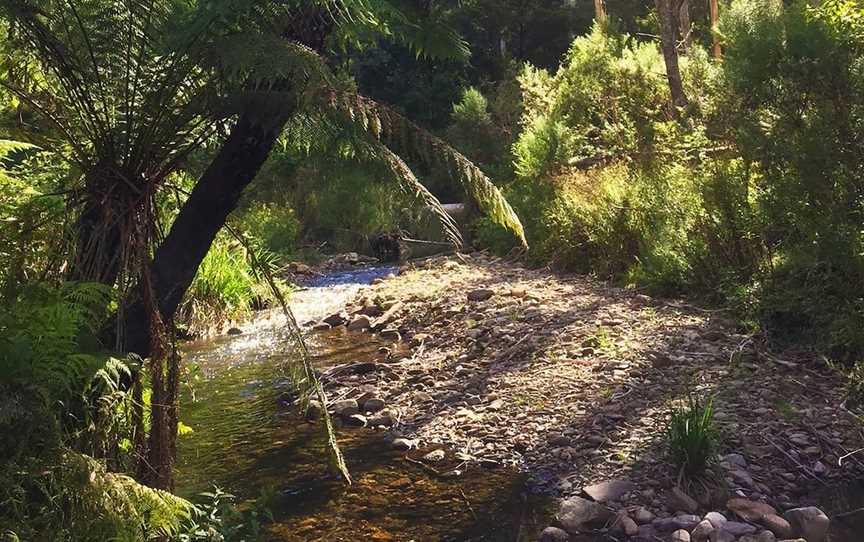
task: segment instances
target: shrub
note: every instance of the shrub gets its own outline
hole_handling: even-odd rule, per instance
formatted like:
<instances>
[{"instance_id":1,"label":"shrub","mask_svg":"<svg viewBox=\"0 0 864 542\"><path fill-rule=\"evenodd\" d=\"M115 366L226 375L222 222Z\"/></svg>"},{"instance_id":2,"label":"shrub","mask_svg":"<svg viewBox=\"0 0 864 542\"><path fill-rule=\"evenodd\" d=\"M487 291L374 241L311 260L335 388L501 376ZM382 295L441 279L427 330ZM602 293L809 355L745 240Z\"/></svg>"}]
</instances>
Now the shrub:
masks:
<instances>
[{"instance_id":1,"label":"shrub","mask_svg":"<svg viewBox=\"0 0 864 542\"><path fill-rule=\"evenodd\" d=\"M295 212L290 206L271 203L256 202L242 212L240 221L244 232L258 240L262 247L271 252L281 255L290 255L296 250L301 226Z\"/></svg>"}]
</instances>

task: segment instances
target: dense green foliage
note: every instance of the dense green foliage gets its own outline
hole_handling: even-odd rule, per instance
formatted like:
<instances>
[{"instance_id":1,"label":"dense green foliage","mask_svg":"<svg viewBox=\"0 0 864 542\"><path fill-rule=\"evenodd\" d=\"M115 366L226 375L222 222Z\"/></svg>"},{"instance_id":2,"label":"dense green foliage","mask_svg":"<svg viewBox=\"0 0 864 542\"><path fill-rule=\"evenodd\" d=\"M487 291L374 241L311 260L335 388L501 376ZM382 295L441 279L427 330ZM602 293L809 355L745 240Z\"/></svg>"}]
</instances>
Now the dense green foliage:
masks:
<instances>
[{"instance_id":1,"label":"dense green foliage","mask_svg":"<svg viewBox=\"0 0 864 542\"><path fill-rule=\"evenodd\" d=\"M519 77L524 107L521 131L511 150L516 176L508 186L509 197L526 222L533 261L553 263L560 268L595 273L662 293L686 293L733 305L746 321L764 326L774 338L807 342L836 357L856 359L864 350L864 299L857 285L862 283L861 183L858 172L862 166L860 110L864 104L860 66L862 59L861 8L853 2L826 2L817 9L802 3L784 7L781 2L733 2L723 13L724 60L716 63L697 44L681 57L682 75L691 106L675 115L670 109L662 56L657 46L608 28L595 27L590 34L576 39L556 72L526 66ZM481 221L478 238L506 251L506 236Z\"/></svg>"},{"instance_id":2,"label":"dense green foliage","mask_svg":"<svg viewBox=\"0 0 864 542\"><path fill-rule=\"evenodd\" d=\"M177 377L180 366L113 353L103 339L122 326L125 308L147 300L158 251L208 173L227 205L188 273L183 302L164 319L200 334L280 300L272 279L286 263L314 251L367 251L370 239L382 233L457 242L461 232L439 202L467 202L474 245L503 254L519 248L532 264L591 274L660 295L690 295L733 309L747 329L819 350L863 379L864 337L864 8L856 1L733 0L722 4L723 59L709 58L705 6L693 4L693 43L678 49L687 107L673 108L655 14L640 1L608 2L611 20L593 23L593 1L470 0L434 2L326 0L311 2L79 2L0 0L0 407L0 437L0 466L0 536L12 539L141 540L164 535L183 540L216 540L256 536L264 511L238 516L218 490L202 508L139 484L124 473L136 473L146 432L158 423L146 413L171 406L148 398L160 368ZM692 402L674 413L667 434L673 460L688 477L702 474L717 450L711 403ZM226 165L259 152L261 161L248 167L252 185L234 186L208 169L230 142L238 117L267 127L243 140ZM265 149L253 149L257 136L274 134ZM310 366L304 365L307 386L317 386ZM158 327L150 307L148 334Z\"/></svg>"},{"instance_id":3,"label":"dense green foliage","mask_svg":"<svg viewBox=\"0 0 864 542\"><path fill-rule=\"evenodd\" d=\"M132 364L111 358L102 351L94 334L107 313L112 291L101 285L69 283L59 289L43 285L30 285L0 304L0 436L0 457L0 523L6 540L140 540L142 536L177 533L194 510L190 504L167 493L145 488L130 477L106 471L108 463L116 469L126 464L134 436L134 424L130 421L132 394L120 389L120 379L129 376Z\"/></svg>"}]
</instances>

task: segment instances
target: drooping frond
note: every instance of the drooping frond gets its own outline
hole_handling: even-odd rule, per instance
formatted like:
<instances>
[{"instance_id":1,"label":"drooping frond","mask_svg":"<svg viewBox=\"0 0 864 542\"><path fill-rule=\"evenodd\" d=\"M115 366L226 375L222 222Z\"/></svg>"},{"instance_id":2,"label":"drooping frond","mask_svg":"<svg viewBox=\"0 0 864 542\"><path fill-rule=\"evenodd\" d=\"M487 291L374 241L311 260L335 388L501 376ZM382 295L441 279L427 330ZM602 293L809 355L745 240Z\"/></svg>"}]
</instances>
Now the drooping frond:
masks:
<instances>
[{"instance_id":1,"label":"drooping frond","mask_svg":"<svg viewBox=\"0 0 864 542\"><path fill-rule=\"evenodd\" d=\"M348 122L367 131L401 156L411 157L434 167L443 167L454 179L461 183L471 203L496 223L507 229L527 248L527 242L522 225L518 217L501 192L477 166L441 139L418 126L390 108L355 93L343 92L332 89L328 92L317 92L307 97L317 105Z\"/></svg>"},{"instance_id":2,"label":"drooping frond","mask_svg":"<svg viewBox=\"0 0 864 542\"><path fill-rule=\"evenodd\" d=\"M458 225L438 199L416 176L408 164L376 137L371 137L367 129L360 129L335 120L326 115L305 112L293 118L286 130L286 137L294 141L302 141L307 142L301 147L309 157L322 156L330 160L335 156L346 158L365 168L373 168L385 179L395 182L405 195L409 196L418 207L428 209L439 223L447 240L459 249L462 245L462 236ZM367 123L374 123L376 119L368 118Z\"/></svg>"},{"instance_id":3,"label":"drooping frond","mask_svg":"<svg viewBox=\"0 0 864 542\"><path fill-rule=\"evenodd\" d=\"M308 405L309 396L314 396L322 406L321 415L328 443L327 447L330 454L331 464L347 483L351 484L351 478L346 461L336 438L336 433L327 407L327 398L320 380L313 365L313 361L299 325L276 280L270 267L260 256L257 249L238 229L226 224L227 229L246 249L253 270L260 275L268 285L284 316L287 333L287 343L291 351L290 359L298 360L283 367L300 397L298 403L304 408Z\"/></svg>"}]
</instances>

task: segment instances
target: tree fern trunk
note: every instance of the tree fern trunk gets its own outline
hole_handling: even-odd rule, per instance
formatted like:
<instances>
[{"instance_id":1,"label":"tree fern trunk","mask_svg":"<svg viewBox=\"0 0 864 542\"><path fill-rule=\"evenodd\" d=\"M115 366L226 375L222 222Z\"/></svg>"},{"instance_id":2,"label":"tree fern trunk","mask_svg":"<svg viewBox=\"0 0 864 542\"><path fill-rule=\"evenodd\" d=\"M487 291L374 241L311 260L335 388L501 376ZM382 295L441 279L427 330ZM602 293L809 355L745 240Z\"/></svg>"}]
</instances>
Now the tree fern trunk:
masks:
<instances>
[{"instance_id":1,"label":"tree fern trunk","mask_svg":"<svg viewBox=\"0 0 864 542\"><path fill-rule=\"evenodd\" d=\"M254 178L266 160L285 124L289 115L247 114L241 116L218 153L197 183L172 226L168 235L156 251L151 270L153 289L159 311L166 321L171 319L183 298L218 232L224 225L229 214L236 208L243 191ZM142 303L136 303L127 310L125 349L143 356L149 353L150 341L147 315Z\"/></svg>"}]
</instances>

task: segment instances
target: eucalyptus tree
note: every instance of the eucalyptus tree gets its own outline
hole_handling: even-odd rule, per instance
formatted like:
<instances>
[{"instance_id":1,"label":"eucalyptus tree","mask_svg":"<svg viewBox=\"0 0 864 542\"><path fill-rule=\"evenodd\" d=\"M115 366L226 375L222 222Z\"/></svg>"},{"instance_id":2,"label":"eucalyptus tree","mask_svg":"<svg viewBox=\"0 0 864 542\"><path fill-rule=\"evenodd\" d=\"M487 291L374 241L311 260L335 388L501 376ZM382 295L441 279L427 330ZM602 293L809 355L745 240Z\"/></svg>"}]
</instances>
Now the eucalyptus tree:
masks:
<instances>
[{"instance_id":1,"label":"eucalyptus tree","mask_svg":"<svg viewBox=\"0 0 864 542\"><path fill-rule=\"evenodd\" d=\"M411 157L444 167L462 182L475 205L524 240L520 222L495 186L473 164L439 140L386 107L357 95L350 83L332 73L324 56L349 44L364 45L383 37L401 40L427 55L466 55L466 47L456 34L438 25L424 26L424 14L407 2L361 0L0 0L0 12L8 27L5 47L20 69L4 71L0 83L52 125L52 138L39 137L41 143L68 157L81 174L69 190L74 237L70 278L116 285L122 293L115 347L148 356L153 395L146 478L157 487L170 487L177 414L178 361L164 349L164 332L211 244L289 122L313 119L362 130L367 144L394 175L423 202L436 208L455 244L459 242L458 231L434 197L418 181L403 158ZM159 224L155 201L167 178L182 168L186 156L206 143L218 149L170 226Z\"/></svg>"}]
</instances>

